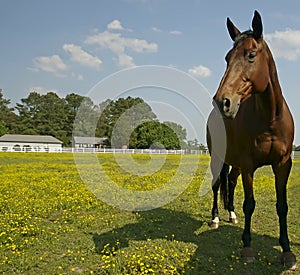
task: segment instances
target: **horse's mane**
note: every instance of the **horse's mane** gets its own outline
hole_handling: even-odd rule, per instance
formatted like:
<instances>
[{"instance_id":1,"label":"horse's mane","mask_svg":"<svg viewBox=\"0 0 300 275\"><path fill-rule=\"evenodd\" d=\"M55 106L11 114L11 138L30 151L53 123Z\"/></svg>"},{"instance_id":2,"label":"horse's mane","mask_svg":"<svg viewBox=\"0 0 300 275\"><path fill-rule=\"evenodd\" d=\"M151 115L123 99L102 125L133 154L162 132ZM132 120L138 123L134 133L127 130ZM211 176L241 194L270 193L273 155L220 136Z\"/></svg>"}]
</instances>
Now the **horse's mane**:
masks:
<instances>
[{"instance_id":1,"label":"horse's mane","mask_svg":"<svg viewBox=\"0 0 300 275\"><path fill-rule=\"evenodd\" d=\"M234 46L236 46L239 42L243 41L249 37L253 37L253 31L249 29L250 30L247 30L243 32L236 37L234 42Z\"/></svg>"}]
</instances>

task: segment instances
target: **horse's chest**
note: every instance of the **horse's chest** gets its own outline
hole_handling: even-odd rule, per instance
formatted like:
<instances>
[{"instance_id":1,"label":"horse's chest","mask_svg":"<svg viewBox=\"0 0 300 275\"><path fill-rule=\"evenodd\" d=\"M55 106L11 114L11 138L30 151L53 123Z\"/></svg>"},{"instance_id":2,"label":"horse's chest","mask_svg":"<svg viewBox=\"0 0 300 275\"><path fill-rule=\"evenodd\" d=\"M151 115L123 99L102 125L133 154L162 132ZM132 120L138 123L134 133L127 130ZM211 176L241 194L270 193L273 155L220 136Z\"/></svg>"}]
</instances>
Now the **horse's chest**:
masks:
<instances>
[{"instance_id":1,"label":"horse's chest","mask_svg":"<svg viewBox=\"0 0 300 275\"><path fill-rule=\"evenodd\" d=\"M266 132L259 134L255 134L245 131L243 132L236 132L228 137L227 152L227 157L229 161L233 164L240 166L242 162L246 159L251 160L249 159L255 160L254 159L260 163L264 163L268 162L268 158L272 150L273 144L272 136L270 133Z\"/></svg>"}]
</instances>

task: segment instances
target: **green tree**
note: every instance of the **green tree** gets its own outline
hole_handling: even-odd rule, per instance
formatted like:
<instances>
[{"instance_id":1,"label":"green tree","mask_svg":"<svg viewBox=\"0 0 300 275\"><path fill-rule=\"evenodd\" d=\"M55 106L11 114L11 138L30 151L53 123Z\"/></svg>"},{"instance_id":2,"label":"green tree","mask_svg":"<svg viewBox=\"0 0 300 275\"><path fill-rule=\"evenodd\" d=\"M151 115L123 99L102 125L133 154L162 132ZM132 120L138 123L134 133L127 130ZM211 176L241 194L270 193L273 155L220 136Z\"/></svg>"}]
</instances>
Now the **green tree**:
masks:
<instances>
[{"instance_id":1,"label":"green tree","mask_svg":"<svg viewBox=\"0 0 300 275\"><path fill-rule=\"evenodd\" d=\"M65 100L61 98L54 92L50 92L44 95L39 95L41 94L35 92L31 92L27 98L21 99L21 103L17 103L16 109L18 110L19 114L19 118L17 128L17 132L21 134L30 134L51 135L63 141L64 145L70 144L70 137L69 137L66 129L66 125L68 122Z\"/></svg>"},{"instance_id":2,"label":"green tree","mask_svg":"<svg viewBox=\"0 0 300 275\"><path fill-rule=\"evenodd\" d=\"M199 150L205 151L208 150L207 146L205 146L205 145L201 143L199 146Z\"/></svg>"},{"instance_id":3,"label":"green tree","mask_svg":"<svg viewBox=\"0 0 300 275\"><path fill-rule=\"evenodd\" d=\"M156 116L149 105L143 99L130 97L124 98L120 98L115 101L109 99L97 105L88 97L81 96L74 93L69 94L64 98L60 98L55 92L50 92L44 95L32 91L27 98L21 99L21 103L17 103L16 108L19 114L15 133L26 134L32 134L51 135L63 141L65 146L71 144L72 135L79 136L90 136L107 137L113 147L118 148L125 146L141 148L155 148L178 149L184 147L186 136L186 130L180 125L173 122L167 122L161 123L156 120ZM1 119L1 111L0 113L0 133L7 131L7 125ZM2 97L0 93L0 106L5 106L10 102L6 101L1 101Z\"/></svg>"},{"instance_id":4,"label":"green tree","mask_svg":"<svg viewBox=\"0 0 300 275\"><path fill-rule=\"evenodd\" d=\"M0 89L0 135L1 137L4 133L5 134L13 132L17 118L17 116L13 111L14 109L9 107L10 101L9 99L5 99L2 92L2 89Z\"/></svg>"},{"instance_id":5,"label":"green tree","mask_svg":"<svg viewBox=\"0 0 300 275\"><path fill-rule=\"evenodd\" d=\"M111 99L107 99L106 101L100 103L99 105L99 109L100 115L97 124L96 133L94 134L98 137L106 137L108 136L109 128L107 120L106 112L105 111L107 107L111 104L113 104L113 102Z\"/></svg>"},{"instance_id":6,"label":"green tree","mask_svg":"<svg viewBox=\"0 0 300 275\"><path fill-rule=\"evenodd\" d=\"M179 139L180 145L181 148L184 149L187 147L186 140L187 136L187 132L186 129L181 126L181 125L174 122L167 121L162 123L172 129L175 134L176 134L178 139Z\"/></svg>"},{"instance_id":7,"label":"green tree","mask_svg":"<svg viewBox=\"0 0 300 275\"><path fill-rule=\"evenodd\" d=\"M69 94L65 97L66 108L67 120L64 129L67 133L67 135L71 140L75 118L78 112L81 105L81 104L85 98L86 97L73 93Z\"/></svg>"},{"instance_id":8,"label":"green tree","mask_svg":"<svg viewBox=\"0 0 300 275\"><path fill-rule=\"evenodd\" d=\"M198 139L195 138L194 140L188 140L187 145L187 149L194 150L198 150L200 145Z\"/></svg>"},{"instance_id":9,"label":"green tree","mask_svg":"<svg viewBox=\"0 0 300 275\"><path fill-rule=\"evenodd\" d=\"M78 111L82 102L85 98L86 97L73 93L69 94L65 97L65 99L66 103L70 113L73 115L73 119L74 118Z\"/></svg>"},{"instance_id":10,"label":"green tree","mask_svg":"<svg viewBox=\"0 0 300 275\"><path fill-rule=\"evenodd\" d=\"M94 136L99 111L90 98L78 95L74 93L69 94L64 98L60 98L55 92L50 92L44 95L35 92L31 92L27 98L21 99L21 103L17 103L16 109L19 111L19 117L17 127L17 132L21 134L30 134L51 135L63 141L64 146L70 145L73 132L73 130L75 135L84 136ZM77 117L76 124L73 123Z\"/></svg>"},{"instance_id":11,"label":"green tree","mask_svg":"<svg viewBox=\"0 0 300 275\"><path fill-rule=\"evenodd\" d=\"M97 128L98 132L107 137L113 147L118 148L124 146L129 146L130 141L130 137L136 127L144 121L156 119L156 115L152 111L151 107L140 98L134 98L130 97L124 98L120 98L115 101L107 101L100 105L101 112L101 116L98 122Z\"/></svg>"},{"instance_id":12,"label":"green tree","mask_svg":"<svg viewBox=\"0 0 300 275\"><path fill-rule=\"evenodd\" d=\"M31 92L28 96L29 97L21 99L21 103L17 103L16 106L16 110L18 111L19 117L17 125L17 133L22 134L26 134L30 131L30 134L38 134L37 128L40 123L39 116L40 109L41 105L41 95L35 92Z\"/></svg>"},{"instance_id":13,"label":"green tree","mask_svg":"<svg viewBox=\"0 0 300 275\"><path fill-rule=\"evenodd\" d=\"M148 148L159 149L181 149L180 141L176 133L170 127L165 124L158 121L146 121L137 127L134 132L134 138L131 143L131 147L135 148L144 149Z\"/></svg>"},{"instance_id":14,"label":"green tree","mask_svg":"<svg viewBox=\"0 0 300 275\"><path fill-rule=\"evenodd\" d=\"M201 145L196 137L194 140L188 140L187 145L187 149L192 150L207 150L207 146L203 145L201 142Z\"/></svg>"},{"instance_id":15,"label":"green tree","mask_svg":"<svg viewBox=\"0 0 300 275\"><path fill-rule=\"evenodd\" d=\"M66 127L65 127L68 122L68 118L67 116L65 100L61 98L54 92L50 92L45 95L41 95L41 102L40 109L38 115L39 124L37 127L37 132L42 135L51 135L63 141L65 145L69 143L68 135Z\"/></svg>"},{"instance_id":16,"label":"green tree","mask_svg":"<svg viewBox=\"0 0 300 275\"><path fill-rule=\"evenodd\" d=\"M84 97L76 114L73 127L73 135L76 136L95 136L97 124L99 117L100 112L99 111L99 107L95 105L93 101L88 97Z\"/></svg>"}]
</instances>

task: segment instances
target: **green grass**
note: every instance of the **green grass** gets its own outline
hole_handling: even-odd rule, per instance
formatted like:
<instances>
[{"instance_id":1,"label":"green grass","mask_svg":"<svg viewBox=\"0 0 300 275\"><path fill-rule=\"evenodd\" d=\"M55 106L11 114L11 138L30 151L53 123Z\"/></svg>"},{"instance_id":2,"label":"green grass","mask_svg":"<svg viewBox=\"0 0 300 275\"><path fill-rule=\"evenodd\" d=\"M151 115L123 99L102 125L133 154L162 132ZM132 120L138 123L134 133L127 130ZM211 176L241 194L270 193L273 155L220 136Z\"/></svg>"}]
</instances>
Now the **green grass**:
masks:
<instances>
[{"instance_id":1,"label":"green grass","mask_svg":"<svg viewBox=\"0 0 300 275\"><path fill-rule=\"evenodd\" d=\"M175 183L178 188L186 180L189 184L185 191L169 203L158 208L147 211L126 211L107 204L96 198L83 182L79 175L72 154L8 153L0 153L0 273L7 274L283 274L300 274L299 266L293 271L286 270L279 262L280 250L278 243L278 221L275 208L276 201L273 176L269 167L257 170L254 185L257 205L253 216L252 229L252 245L257 253L256 261L251 264L244 263L239 253L242 246L241 237L243 226L243 215L242 210L243 192L240 180L236 192L236 212L240 221L235 227L227 222L228 216L226 210L221 210L221 227L217 230L211 230L209 226L212 198L211 191L199 197L200 187L208 167L209 158L204 156L199 159L195 156L167 156L158 172L147 175L140 170L142 166L152 162L149 155L133 155L136 166L128 167L127 156L119 156L122 166L109 154L97 155L105 173L111 181L128 190L150 191L167 184L169 179L174 176L182 163L185 167ZM300 190L300 161L295 159L288 187L289 214L288 219L290 241L293 252L300 258L300 218L299 202ZM81 154L81 165L90 170L89 154ZM164 156L153 156L152 160L160 161ZM195 171L189 167L198 167Z\"/></svg>"}]
</instances>

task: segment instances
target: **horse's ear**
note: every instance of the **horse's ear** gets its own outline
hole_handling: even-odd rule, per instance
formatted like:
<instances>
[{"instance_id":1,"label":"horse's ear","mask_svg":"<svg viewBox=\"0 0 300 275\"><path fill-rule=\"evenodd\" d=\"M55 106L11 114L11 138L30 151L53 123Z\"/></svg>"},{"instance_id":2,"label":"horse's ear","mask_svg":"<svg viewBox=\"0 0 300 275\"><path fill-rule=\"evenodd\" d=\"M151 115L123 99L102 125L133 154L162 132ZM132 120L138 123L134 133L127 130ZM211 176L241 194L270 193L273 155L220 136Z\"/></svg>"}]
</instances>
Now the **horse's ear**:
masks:
<instances>
[{"instance_id":1,"label":"horse's ear","mask_svg":"<svg viewBox=\"0 0 300 275\"><path fill-rule=\"evenodd\" d=\"M235 41L235 39L240 33L240 32L235 26L229 18L227 18L227 28L229 33L232 40Z\"/></svg>"},{"instance_id":2,"label":"horse's ear","mask_svg":"<svg viewBox=\"0 0 300 275\"><path fill-rule=\"evenodd\" d=\"M262 24L262 20L260 14L255 9L254 16L252 22L253 35L254 39L258 40L259 39L262 37L263 28Z\"/></svg>"}]
</instances>

